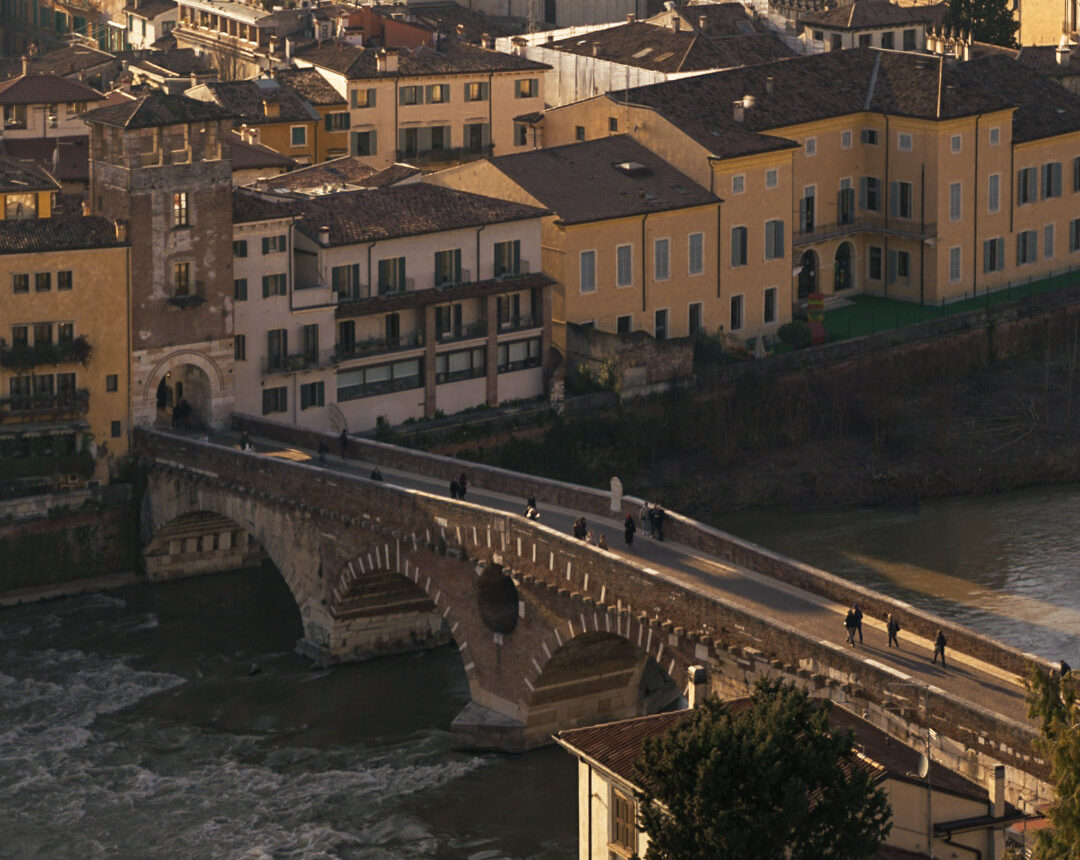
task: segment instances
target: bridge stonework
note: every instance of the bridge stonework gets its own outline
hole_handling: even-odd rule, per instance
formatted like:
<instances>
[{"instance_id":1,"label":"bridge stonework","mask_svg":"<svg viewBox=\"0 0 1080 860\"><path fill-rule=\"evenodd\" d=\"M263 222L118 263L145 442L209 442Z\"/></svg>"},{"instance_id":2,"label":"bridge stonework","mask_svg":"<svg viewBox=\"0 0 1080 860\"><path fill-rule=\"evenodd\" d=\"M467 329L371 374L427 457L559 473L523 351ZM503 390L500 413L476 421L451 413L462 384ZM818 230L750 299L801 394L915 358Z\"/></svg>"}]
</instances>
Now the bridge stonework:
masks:
<instances>
[{"instance_id":1,"label":"bridge stonework","mask_svg":"<svg viewBox=\"0 0 1080 860\"><path fill-rule=\"evenodd\" d=\"M1033 752L1034 729L931 688L932 704L927 708L922 692L903 686L887 667L870 665L841 648L669 580L661 574L517 516L324 470L139 430L136 446L148 469L146 512L152 532L178 516L205 509L230 518L260 541L296 597L304 627L304 651L323 660L355 659L388 650L428 646L451 637L461 653L473 701L452 726L455 743L462 747L522 750L547 742L553 730L660 709L678 697L691 664L708 666L711 690L726 698L746 694L760 677L780 677L860 713L896 737L921 744L934 727L933 757L985 786L997 764L1005 764L1010 800L1025 806L1051 797L1046 765ZM493 622L484 591L489 562L502 565L516 606ZM388 573L409 588L385 591Z\"/></svg>"}]
</instances>

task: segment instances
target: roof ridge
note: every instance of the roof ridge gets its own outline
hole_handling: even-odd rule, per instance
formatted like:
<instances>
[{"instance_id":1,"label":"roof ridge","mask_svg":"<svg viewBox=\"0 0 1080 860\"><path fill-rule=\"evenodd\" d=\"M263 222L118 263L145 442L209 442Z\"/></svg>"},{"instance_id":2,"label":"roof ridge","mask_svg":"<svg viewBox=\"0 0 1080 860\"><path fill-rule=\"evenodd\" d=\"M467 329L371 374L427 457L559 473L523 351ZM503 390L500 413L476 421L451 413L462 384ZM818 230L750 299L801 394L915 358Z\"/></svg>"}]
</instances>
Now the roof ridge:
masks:
<instances>
[{"instance_id":1,"label":"roof ridge","mask_svg":"<svg viewBox=\"0 0 1080 860\"><path fill-rule=\"evenodd\" d=\"M701 33L694 33L688 45L676 67L676 71L681 71L688 58L690 53L697 41Z\"/></svg>"},{"instance_id":2,"label":"roof ridge","mask_svg":"<svg viewBox=\"0 0 1080 860\"><path fill-rule=\"evenodd\" d=\"M864 109L869 111L875 89L881 60L881 52L875 52L875 60L870 79L864 104Z\"/></svg>"}]
</instances>

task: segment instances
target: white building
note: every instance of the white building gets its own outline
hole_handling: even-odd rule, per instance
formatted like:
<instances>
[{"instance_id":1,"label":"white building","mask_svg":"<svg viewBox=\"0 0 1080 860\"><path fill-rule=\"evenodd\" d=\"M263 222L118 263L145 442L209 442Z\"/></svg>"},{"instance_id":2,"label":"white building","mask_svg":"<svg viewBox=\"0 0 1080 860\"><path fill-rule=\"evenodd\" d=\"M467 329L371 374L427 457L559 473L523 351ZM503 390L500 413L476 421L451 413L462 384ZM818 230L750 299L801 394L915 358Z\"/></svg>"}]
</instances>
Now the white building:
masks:
<instances>
[{"instance_id":1,"label":"white building","mask_svg":"<svg viewBox=\"0 0 1080 860\"><path fill-rule=\"evenodd\" d=\"M178 12L175 0L131 0L122 10L125 16L126 38L132 49L139 50L149 49L160 39L169 34L176 25Z\"/></svg>"}]
</instances>

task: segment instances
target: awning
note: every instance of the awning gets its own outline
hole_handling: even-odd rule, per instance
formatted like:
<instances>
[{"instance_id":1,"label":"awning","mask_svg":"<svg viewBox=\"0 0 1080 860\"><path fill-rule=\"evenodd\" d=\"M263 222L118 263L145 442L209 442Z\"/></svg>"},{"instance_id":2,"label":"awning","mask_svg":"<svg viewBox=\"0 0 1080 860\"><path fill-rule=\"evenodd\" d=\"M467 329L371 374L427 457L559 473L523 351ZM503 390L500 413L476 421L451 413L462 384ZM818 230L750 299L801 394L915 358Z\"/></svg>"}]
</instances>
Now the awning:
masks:
<instances>
[{"instance_id":1,"label":"awning","mask_svg":"<svg viewBox=\"0 0 1080 860\"><path fill-rule=\"evenodd\" d=\"M0 438L11 438L34 437L89 430L91 425L83 418L64 422L36 423L32 422L0 424Z\"/></svg>"}]
</instances>

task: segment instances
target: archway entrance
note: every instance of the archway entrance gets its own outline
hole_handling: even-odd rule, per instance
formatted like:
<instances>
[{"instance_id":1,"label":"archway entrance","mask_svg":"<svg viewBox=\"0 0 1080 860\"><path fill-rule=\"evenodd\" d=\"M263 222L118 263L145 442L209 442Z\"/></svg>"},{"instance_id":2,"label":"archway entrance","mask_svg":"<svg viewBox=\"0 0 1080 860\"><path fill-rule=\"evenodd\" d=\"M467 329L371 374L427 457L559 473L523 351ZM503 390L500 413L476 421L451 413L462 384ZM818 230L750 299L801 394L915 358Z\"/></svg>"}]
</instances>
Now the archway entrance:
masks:
<instances>
[{"instance_id":1,"label":"archway entrance","mask_svg":"<svg viewBox=\"0 0 1080 860\"><path fill-rule=\"evenodd\" d=\"M817 292L817 280L818 260L816 252L809 250L803 254L799 264L800 270L798 277L798 284L797 295L798 299L805 299L812 293Z\"/></svg>"},{"instance_id":2,"label":"archway entrance","mask_svg":"<svg viewBox=\"0 0 1080 860\"><path fill-rule=\"evenodd\" d=\"M834 265L834 291L838 292L853 287L852 272L852 245L848 242L843 242L836 250Z\"/></svg>"},{"instance_id":3,"label":"archway entrance","mask_svg":"<svg viewBox=\"0 0 1080 860\"><path fill-rule=\"evenodd\" d=\"M212 414L212 396L210 380L205 371L193 364L183 364L165 373L158 384L156 392L156 417L155 424L159 427L171 427L183 429L203 429L210 426Z\"/></svg>"}]
</instances>

